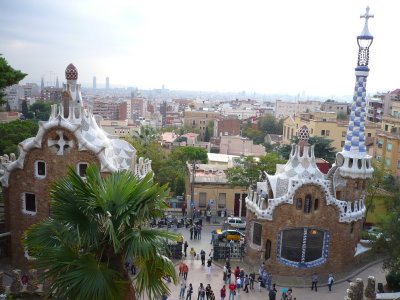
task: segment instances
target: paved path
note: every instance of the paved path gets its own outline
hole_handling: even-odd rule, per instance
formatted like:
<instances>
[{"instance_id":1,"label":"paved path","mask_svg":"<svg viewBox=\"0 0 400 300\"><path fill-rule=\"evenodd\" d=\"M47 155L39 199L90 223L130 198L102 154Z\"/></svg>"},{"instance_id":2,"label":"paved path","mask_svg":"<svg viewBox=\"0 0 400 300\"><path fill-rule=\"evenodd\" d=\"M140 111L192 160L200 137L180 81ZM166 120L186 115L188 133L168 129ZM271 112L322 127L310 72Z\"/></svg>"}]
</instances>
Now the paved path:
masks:
<instances>
[{"instance_id":1,"label":"paved path","mask_svg":"<svg viewBox=\"0 0 400 300\"><path fill-rule=\"evenodd\" d=\"M216 295L216 299L220 299L219 291L222 287L223 283L222 276L222 269L217 266L213 266L211 275L207 274L207 268L201 265L201 261L197 260L193 262L186 260L189 270L187 284L192 283L194 290L192 297L193 300L197 300L197 290L201 281L206 287L206 284L210 283ZM293 288L293 293L297 300L340 300L344 299L349 283L347 282L337 284L333 285L332 292L328 292L328 287L323 287L319 288L318 292L313 292L308 288ZM376 277L376 282L385 282L385 275L382 269L382 264L380 263L368 268L352 279L353 281L357 278L363 278L365 284L368 276L372 275ZM256 288L255 290L251 290L248 294L240 292L240 295L236 296L235 300L245 299L252 300L269 299L267 295L266 289L262 289L260 293ZM171 294L168 299L171 300L179 299L179 293L180 289L179 284L177 286L170 284ZM279 290L277 299L279 300L281 288Z\"/></svg>"}]
</instances>

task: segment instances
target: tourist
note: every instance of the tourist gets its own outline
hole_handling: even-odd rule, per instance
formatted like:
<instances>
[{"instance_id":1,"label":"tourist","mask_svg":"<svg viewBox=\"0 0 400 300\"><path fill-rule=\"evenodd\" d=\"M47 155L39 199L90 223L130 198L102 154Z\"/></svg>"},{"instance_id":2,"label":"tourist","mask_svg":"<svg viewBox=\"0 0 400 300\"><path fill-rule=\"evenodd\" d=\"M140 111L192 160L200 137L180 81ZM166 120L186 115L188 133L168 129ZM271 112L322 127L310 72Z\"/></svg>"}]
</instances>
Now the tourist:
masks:
<instances>
[{"instance_id":1,"label":"tourist","mask_svg":"<svg viewBox=\"0 0 400 300\"><path fill-rule=\"evenodd\" d=\"M189 253L191 258L191 259L192 264L195 258L196 254L196 253L193 247L192 247Z\"/></svg>"},{"instance_id":2,"label":"tourist","mask_svg":"<svg viewBox=\"0 0 400 300\"><path fill-rule=\"evenodd\" d=\"M227 274L226 283L229 284L231 283L231 278L232 272L230 267L228 267Z\"/></svg>"},{"instance_id":3,"label":"tourist","mask_svg":"<svg viewBox=\"0 0 400 300\"><path fill-rule=\"evenodd\" d=\"M251 272L249 276L250 282L250 289L254 289L255 273L253 272L252 273Z\"/></svg>"},{"instance_id":4,"label":"tourist","mask_svg":"<svg viewBox=\"0 0 400 300\"><path fill-rule=\"evenodd\" d=\"M247 274L244 279L244 286L245 286L243 291L247 293L250 291L248 291L249 281L249 277Z\"/></svg>"},{"instance_id":5,"label":"tourist","mask_svg":"<svg viewBox=\"0 0 400 300\"><path fill-rule=\"evenodd\" d=\"M282 292L281 300L287 300L287 290L288 289L284 288L283 287Z\"/></svg>"},{"instance_id":6,"label":"tourist","mask_svg":"<svg viewBox=\"0 0 400 300\"><path fill-rule=\"evenodd\" d=\"M197 235L199 240L201 240L201 233L202 229L201 225L198 225L197 230Z\"/></svg>"},{"instance_id":7,"label":"tourist","mask_svg":"<svg viewBox=\"0 0 400 300\"><path fill-rule=\"evenodd\" d=\"M191 296L193 292L193 287L191 283L190 282L187 292L186 300L191 300Z\"/></svg>"},{"instance_id":8,"label":"tourist","mask_svg":"<svg viewBox=\"0 0 400 300\"><path fill-rule=\"evenodd\" d=\"M205 265L205 258L206 252L202 249L200 252L201 260L201 264L204 265Z\"/></svg>"},{"instance_id":9,"label":"tourist","mask_svg":"<svg viewBox=\"0 0 400 300\"><path fill-rule=\"evenodd\" d=\"M245 287L244 286L244 281L245 273L243 269L242 268L239 275L241 282L241 288Z\"/></svg>"},{"instance_id":10,"label":"tourist","mask_svg":"<svg viewBox=\"0 0 400 300\"><path fill-rule=\"evenodd\" d=\"M234 240L232 240L234 239L230 240L229 244L230 242L230 245L231 251L233 251L234 245Z\"/></svg>"},{"instance_id":11,"label":"tourist","mask_svg":"<svg viewBox=\"0 0 400 300\"><path fill-rule=\"evenodd\" d=\"M226 265L224 265L223 270L223 279L224 283L228 283L226 282L227 280L227 271L228 269Z\"/></svg>"},{"instance_id":12,"label":"tourist","mask_svg":"<svg viewBox=\"0 0 400 300\"><path fill-rule=\"evenodd\" d=\"M181 287L180 291L179 298L184 298L184 294L186 289L186 280L183 278L182 277L180 284L180 289Z\"/></svg>"},{"instance_id":13,"label":"tourist","mask_svg":"<svg viewBox=\"0 0 400 300\"><path fill-rule=\"evenodd\" d=\"M200 285L198 289L198 296L197 300L202 299L200 300L204 300L205 294L205 289L202 282L201 284L200 282Z\"/></svg>"},{"instance_id":14,"label":"tourist","mask_svg":"<svg viewBox=\"0 0 400 300\"><path fill-rule=\"evenodd\" d=\"M260 273L257 279L258 283L258 288L259 292L261 292L262 280L262 276Z\"/></svg>"},{"instance_id":15,"label":"tourist","mask_svg":"<svg viewBox=\"0 0 400 300\"><path fill-rule=\"evenodd\" d=\"M273 288L270 290L268 296L269 294L269 300L276 300L276 296L277 290L276 292L275 285L273 285L275 287Z\"/></svg>"},{"instance_id":16,"label":"tourist","mask_svg":"<svg viewBox=\"0 0 400 300\"><path fill-rule=\"evenodd\" d=\"M179 275L180 277L183 273L183 263L184 265L183 260L179 265Z\"/></svg>"},{"instance_id":17,"label":"tourist","mask_svg":"<svg viewBox=\"0 0 400 300\"><path fill-rule=\"evenodd\" d=\"M211 233L211 240L210 244L214 244L213 243L216 238L217 233L216 230L213 230Z\"/></svg>"},{"instance_id":18,"label":"tourist","mask_svg":"<svg viewBox=\"0 0 400 300\"><path fill-rule=\"evenodd\" d=\"M187 277L189 269L187 265L184 263L183 266L182 271L183 273L183 277L186 281L187 279Z\"/></svg>"},{"instance_id":19,"label":"tourist","mask_svg":"<svg viewBox=\"0 0 400 300\"><path fill-rule=\"evenodd\" d=\"M197 229L197 225L194 225L193 228L194 233L194 237L193 237L196 241L197 237L197 233L198 235Z\"/></svg>"},{"instance_id":20,"label":"tourist","mask_svg":"<svg viewBox=\"0 0 400 300\"><path fill-rule=\"evenodd\" d=\"M211 270L212 260L209 258L207 262L207 266L208 274L211 275Z\"/></svg>"},{"instance_id":21,"label":"tourist","mask_svg":"<svg viewBox=\"0 0 400 300\"><path fill-rule=\"evenodd\" d=\"M167 300L168 298L169 297L165 294L163 294L161 300Z\"/></svg>"},{"instance_id":22,"label":"tourist","mask_svg":"<svg viewBox=\"0 0 400 300\"><path fill-rule=\"evenodd\" d=\"M328 286L329 292L331 292L333 283L334 282L334 278L331 273L330 275L329 273L328 282Z\"/></svg>"},{"instance_id":23,"label":"tourist","mask_svg":"<svg viewBox=\"0 0 400 300\"><path fill-rule=\"evenodd\" d=\"M262 274L265 269L265 262L263 262L260 266L259 270L259 274Z\"/></svg>"},{"instance_id":24,"label":"tourist","mask_svg":"<svg viewBox=\"0 0 400 300\"><path fill-rule=\"evenodd\" d=\"M190 232L190 240L194 239L193 238L194 229L193 226L190 226L190 230L189 228Z\"/></svg>"},{"instance_id":25,"label":"tourist","mask_svg":"<svg viewBox=\"0 0 400 300\"><path fill-rule=\"evenodd\" d=\"M262 287L264 287L264 289L267 285L267 276L268 276L266 271L264 270L262 273Z\"/></svg>"},{"instance_id":26,"label":"tourist","mask_svg":"<svg viewBox=\"0 0 400 300\"><path fill-rule=\"evenodd\" d=\"M186 213L186 204L183 204L181 210L182 208L182 216L185 217Z\"/></svg>"},{"instance_id":27,"label":"tourist","mask_svg":"<svg viewBox=\"0 0 400 300\"><path fill-rule=\"evenodd\" d=\"M210 299L208 300L215 300L215 295L212 289L210 292Z\"/></svg>"},{"instance_id":28,"label":"tourist","mask_svg":"<svg viewBox=\"0 0 400 300\"><path fill-rule=\"evenodd\" d=\"M312 277L312 283L311 290L313 290L315 286L315 291L317 292L317 287L318 277L316 273L314 273Z\"/></svg>"},{"instance_id":29,"label":"tourist","mask_svg":"<svg viewBox=\"0 0 400 300\"><path fill-rule=\"evenodd\" d=\"M214 254L214 250L212 249L211 248L209 255L209 256L212 262Z\"/></svg>"},{"instance_id":30,"label":"tourist","mask_svg":"<svg viewBox=\"0 0 400 300\"><path fill-rule=\"evenodd\" d=\"M234 271L234 274L235 278L241 277L240 276L240 269L238 265Z\"/></svg>"},{"instance_id":31,"label":"tourist","mask_svg":"<svg viewBox=\"0 0 400 300\"><path fill-rule=\"evenodd\" d=\"M287 294L287 300L295 300L293 298L293 294L291 293L293 293L291 288L289 288Z\"/></svg>"},{"instance_id":32,"label":"tourist","mask_svg":"<svg viewBox=\"0 0 400 300\"><path fill-rule=\"evenodd\" d=\"M209 300L210 296L212 290L210 284L207 284L205 291L206 291L206 299Z\"/></svg>"},{"instance_id":33,"label":"tourist","mask_svg":"<svg viewBox=\"0 0 400 300\"><path fill-rule=\"evenodd\" d=\"M224 284L221 290L220 289L220 294L221 300L224 300L226 296L226 288Z\"/></svg>"},{"instance_id":34,"label":"tourist","mask_svg":"<svg viewBox=\"0 0 400 300\"><path fill-rule=\"evenodd\" d=\"M241 295L240 294L241 281L240 277L237 277L236 279L236 283L237 295Z\"/></svg>"},{"instance_id":35,"label":"tourist","mask_svg":"<svg viewBox=\"0 0 400 300\"><path fill-rule=\"evenodd\" d=\"M187 256L187 251L188 245L187 241L185 241L184 246L184 254L186 258Z\"/></svg>"},{"instance_id":36,"label":"tourist","mask_svg":"<svg viewBox=\"0 0 400 300\"><path fill-rule=\"evenodd\" d=\"M269 290L271 289L272 279L272 273L267 273L267 289Z\"/></svg>"},{"instance_id":37,"label":"tourist","mask_svg":"<svg viewBox=\"0 0 400 300\"><path fill-rule=\"evenodd\" d=\"M229 284L229 289L230 291L229 296L229 300L232 300L230 299L234 300L234 296L236 295L236 290L235 292L236 286L234 283L230 283L232 284Z\"/></svg>"}]
</instances>

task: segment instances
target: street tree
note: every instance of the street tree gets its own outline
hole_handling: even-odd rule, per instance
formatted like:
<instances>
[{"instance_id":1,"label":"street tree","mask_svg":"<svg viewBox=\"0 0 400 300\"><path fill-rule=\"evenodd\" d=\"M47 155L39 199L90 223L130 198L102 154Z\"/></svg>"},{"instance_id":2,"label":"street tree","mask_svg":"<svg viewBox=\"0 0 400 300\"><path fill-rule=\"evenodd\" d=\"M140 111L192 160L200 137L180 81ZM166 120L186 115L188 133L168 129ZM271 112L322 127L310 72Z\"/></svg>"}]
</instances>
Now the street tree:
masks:
<instances>
[{"instance_id":1,"label":"street tree","mask_svg":"<svg viewBox=\"0 0 400 300\"><path fill-rule=\"evenodd\" d=\"M174 283L178 281L173 263L164 255L166 239L177 240L177 234L150 228L146 225L152 220L163 215L166 207L164 199L167 195L166 188L153 184L151 172L141 179L129 171L119 171L105 177L101 176L98 166L92 165L87 168L85 180L81 178L74 168L70 167L67 177L57 180L51 187L52 216L33 226L25 233L24 244L31 256L35 258L32 262L38 268L45 270L40 279L49 281L48 295L52 294L57 298L79 300L94 299L98 300L141 299L146 294L148 299L158 298L165 294L169 294L169 289L162 277L171 276ZM133 283L124 264L128 258L133 258L137 267L137 274Z\"/></svg>"},{"instance_id":2,"label":"street tree","mask_svg":"<svg viewBox=\"0 0 400 300\"><path fill-rule=\"evenodd\" d=\"M8 63L4 57L1 57L1 53L0 56L0 107L8 102L4 99L5 94L4 93L4 89L9 86L16 84L21 81L21 80L27 76L27 74L21 72L21 71L13 69Z\"/></svg>"}]
</instances>

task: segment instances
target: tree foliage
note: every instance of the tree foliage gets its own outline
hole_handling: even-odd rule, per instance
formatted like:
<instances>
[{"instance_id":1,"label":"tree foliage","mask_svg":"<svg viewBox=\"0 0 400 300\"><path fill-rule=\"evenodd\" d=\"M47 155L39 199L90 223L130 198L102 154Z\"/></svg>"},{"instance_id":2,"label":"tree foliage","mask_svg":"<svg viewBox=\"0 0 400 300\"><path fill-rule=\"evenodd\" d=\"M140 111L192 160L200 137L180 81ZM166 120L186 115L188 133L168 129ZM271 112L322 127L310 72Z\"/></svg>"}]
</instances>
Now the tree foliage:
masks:
<instances>
[{"instance_id":1,"label":"tree foliage","mask_svg":"<svg viewBox=\"0 0 400 300\"><path fill-rule=\"evenodd\" d=\"M17 154L17 147L19 143L28 138L35 136L38 130L38 124L30 121L15 120L10 122L4 123L0 123L0 155L13 153Z\"/></svg>"},{"instance_id":2,"label":"tree foliage","mask_svg":"<svg viewBox=\"0 0 400 300\"><path fill-rule=\"evenodd\" d=\"M282 134L283 130L283 119L279 120L276 119L274 115L270 114L268 114L264 116L258 121L258 126L261 132L263 132L264 136L267 134Z\"/></svg>"},{"instance_id":3,"label":"tree foliage","mask_svg":"<svg viewBox=\"0 0 400 300\"><path fill-rule=\"evenodd\" d=\"M140 179L129 171L117 172L103 178L97 166L92 165L87 168L85 181L78 175L73 167L69 169L67 177L57 180L51 188L52 208L52 217L32 226L26 233L24 243L31 256L37 259L33 261L37 268L46 270L40 278L50 280L48 293L54 293L56 298L80 300L93 299L99 300L120 299L137 299L145 294L151 299L169 293L169 289L162 277L171 276L176 284L177 278L173 263L163 255L166 239L176 240L178 235L168 232L152 229L146 226L152 219L164 215L166 188L153 184L151 173ZM133 258L138 271L133 284L124 265L127 258Z\"/></svg>"},{"instance_id":4,"label":"tree foliage","mask_svg":"<svg viewBox=\"0 0 400 300\"><path fill-rule=\"evenodd\" d=\"M286 162L286 161L282 159L275 153L270 153L264 156L259 157L258 161L252 156L241 156L239 164L236 166L229 168L225 171L228 181L231 186L255 186L257 182L264 178L265 178L265 172L269 174L274 174L276 170L276 164L282 164Z\"/></svg>"},{"instance_id":5,"label":"tree foliage","mask_svg":"<svg viewBox=\"0 0 400 300\"><path fill-rule=\"evenodd\" d=\"M345 112L341 111L343 112L339 112L337 115L337 119L340 120L349 120L349 115Z\"/></svg>"},{"instance_id":6,"label":"tree foliage","mask_svg":"<svg viewBox=\"0 0 400 300\"><path fill-rule=\"evenodd\" d=\"M0 56L0 106L6 104L7 101L2 98L6 95L3 92L6 87L16 84L28 75L26 74L21 72L21 71L13 69L8 63L4 57L1 57L1 53Z\"/></svg>"}]
</instances>

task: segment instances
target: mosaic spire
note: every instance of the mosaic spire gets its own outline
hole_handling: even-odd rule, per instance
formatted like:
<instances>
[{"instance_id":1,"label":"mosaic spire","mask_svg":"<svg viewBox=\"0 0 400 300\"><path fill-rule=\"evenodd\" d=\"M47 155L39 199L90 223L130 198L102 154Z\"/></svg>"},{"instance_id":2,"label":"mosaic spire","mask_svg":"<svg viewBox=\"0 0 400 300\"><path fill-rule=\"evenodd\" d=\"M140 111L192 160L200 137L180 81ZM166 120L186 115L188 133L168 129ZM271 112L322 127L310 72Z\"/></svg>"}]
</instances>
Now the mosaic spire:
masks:
<instances>
[{"instance_id":1,"label":"mosaic spire","mask_svg":"<svg viewBox=\"0 0 400 300\"><path fill-rule=\"evenodd\" d=\"M355 68L356 82L354 91L353 102L351 109L351 114L345 142L344 151L348 151L361 154L366 152L365 141L365 131L366 109L366 83L369 71L368 65L369 59L369 48L372 43L373 38L368 29L368 20L374 16L369 13L369 7L366 8L366 13L360 16L361 18L365 18L365 24L362 33L357 38L358 46L359 46L357 67Z\"/></svg>"}]
</instances>

